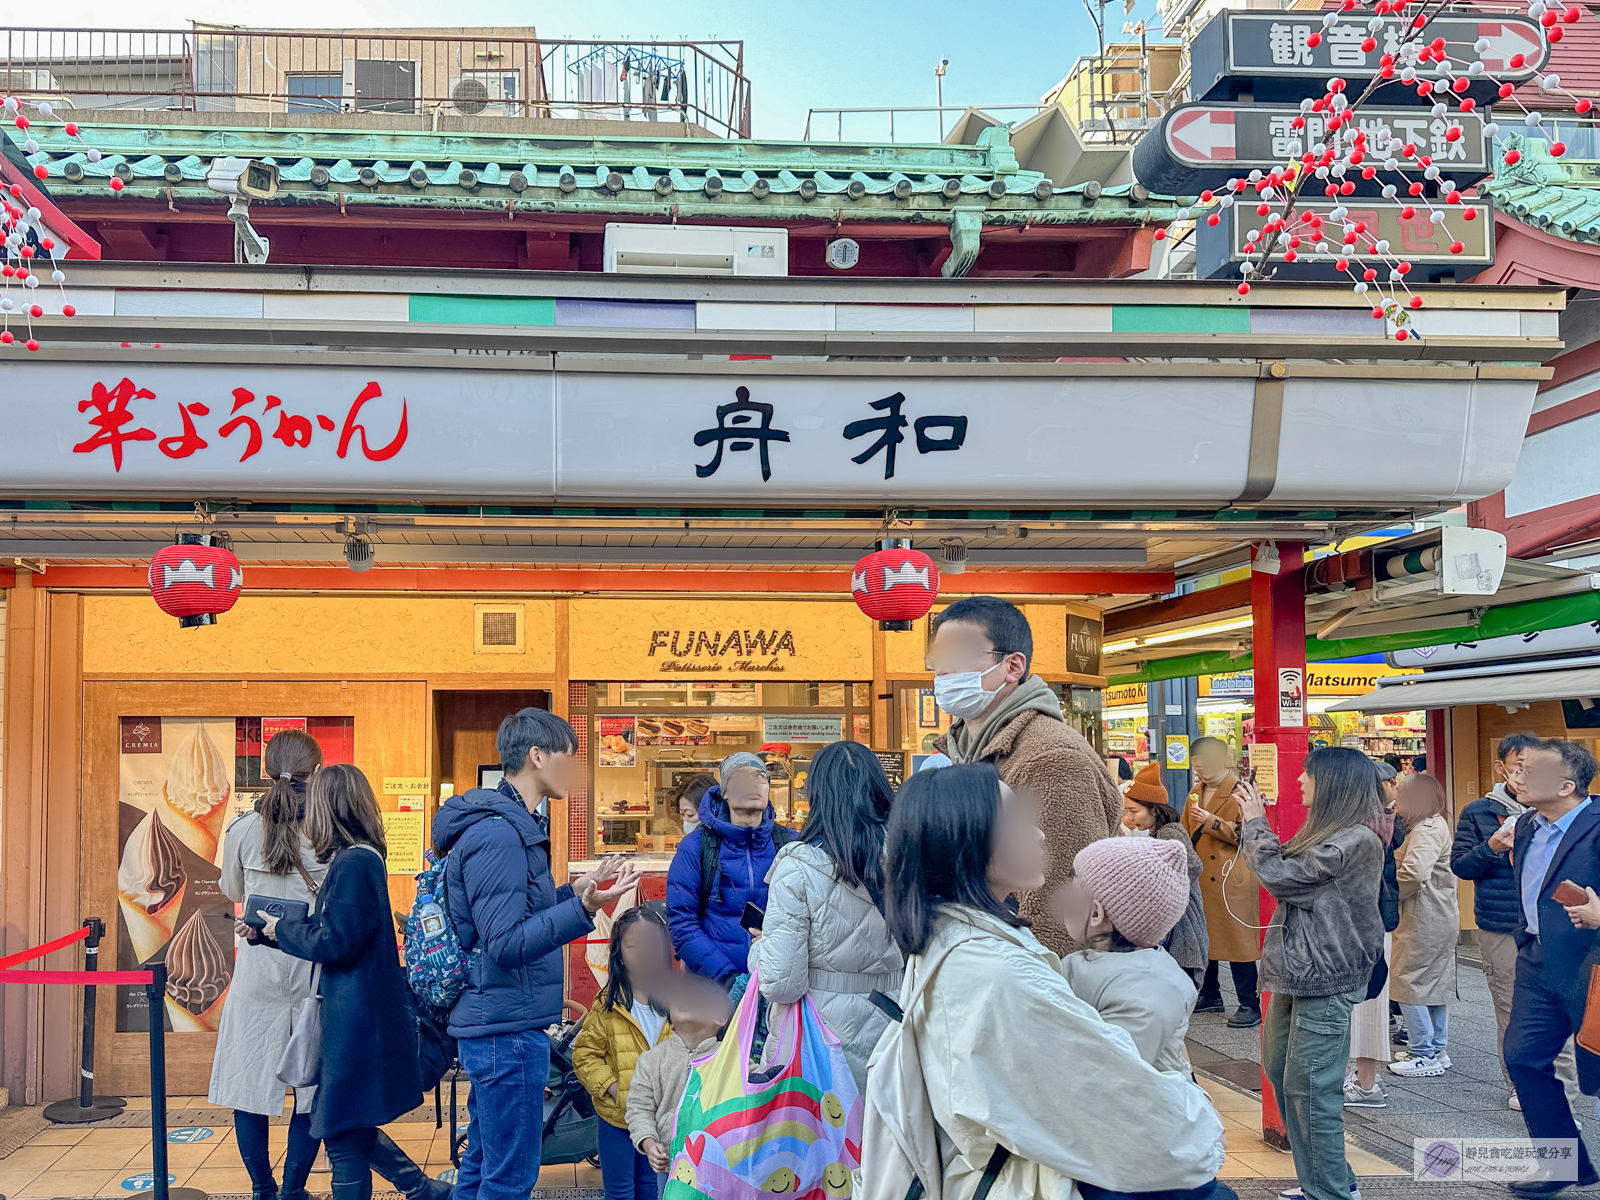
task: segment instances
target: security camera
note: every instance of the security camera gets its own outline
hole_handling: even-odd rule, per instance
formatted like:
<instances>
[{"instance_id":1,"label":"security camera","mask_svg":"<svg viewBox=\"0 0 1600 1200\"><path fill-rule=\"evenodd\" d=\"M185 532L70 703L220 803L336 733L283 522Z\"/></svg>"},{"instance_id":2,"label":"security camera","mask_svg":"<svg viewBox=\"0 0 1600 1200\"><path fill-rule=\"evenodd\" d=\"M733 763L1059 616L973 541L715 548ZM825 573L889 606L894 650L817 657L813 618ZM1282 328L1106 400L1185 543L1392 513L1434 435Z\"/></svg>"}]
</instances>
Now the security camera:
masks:
<instances>
[{"instance_id":1,"label":"security camera","mask_svg":"<svg viewBox=\"0 0 1600 1200\"><path fill-rule=\"evenodd\" d=\"M224 157L213 159L206 177L207 186L217 193L253 200L269 200L275 197L279 184L279 168L275 165L248 158Z\"/></svg>"}]
</instances>

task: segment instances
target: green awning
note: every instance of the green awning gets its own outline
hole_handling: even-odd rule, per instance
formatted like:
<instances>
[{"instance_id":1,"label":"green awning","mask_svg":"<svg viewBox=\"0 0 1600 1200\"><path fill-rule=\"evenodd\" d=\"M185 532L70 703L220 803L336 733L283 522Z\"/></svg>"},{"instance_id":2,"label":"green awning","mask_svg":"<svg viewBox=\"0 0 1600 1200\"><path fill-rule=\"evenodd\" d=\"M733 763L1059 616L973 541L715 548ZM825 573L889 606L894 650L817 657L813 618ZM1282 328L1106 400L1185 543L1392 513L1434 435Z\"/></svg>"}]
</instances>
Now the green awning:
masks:
<instances>
[{"instance_id":1,"label":"green awning","mask_svg":"<svg viewBox=\"0 0 1600 1200\"><path fill-rule=\"evenodd\" d=\"M1590 591L1572 595L1489 608L1477 625L1343 640L1324 640L1313 637L1306 639L1306 661L1322 662L1410 648L1476 641L1494 637L1528 633L1600 620L1600 592ZM1152 661L1137 672L1109 677L1108 686L1150 682L1251 669L1253 655L1231 657L1225 650Z\"/></svg>"}]
</instances>

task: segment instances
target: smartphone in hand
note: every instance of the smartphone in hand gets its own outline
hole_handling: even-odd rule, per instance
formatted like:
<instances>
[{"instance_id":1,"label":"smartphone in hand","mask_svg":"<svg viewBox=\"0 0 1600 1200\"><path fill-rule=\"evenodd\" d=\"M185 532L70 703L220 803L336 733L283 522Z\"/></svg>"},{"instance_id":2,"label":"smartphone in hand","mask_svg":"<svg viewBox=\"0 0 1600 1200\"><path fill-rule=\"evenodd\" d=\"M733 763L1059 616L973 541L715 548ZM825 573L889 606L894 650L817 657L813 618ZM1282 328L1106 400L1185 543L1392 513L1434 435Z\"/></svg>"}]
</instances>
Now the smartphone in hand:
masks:
<instances>
[{"instance_id":1,"label":"smartphone in hand","mask_svg":"<svg viewBox=\"0 0 1600 1200\"><path fill-rule=\"evenodd\" d=\"M752 902L747 901L740 919L740 926L748 932L756 932L762 930L764 921L764 910Z\"/></svg>"}]
</instances>

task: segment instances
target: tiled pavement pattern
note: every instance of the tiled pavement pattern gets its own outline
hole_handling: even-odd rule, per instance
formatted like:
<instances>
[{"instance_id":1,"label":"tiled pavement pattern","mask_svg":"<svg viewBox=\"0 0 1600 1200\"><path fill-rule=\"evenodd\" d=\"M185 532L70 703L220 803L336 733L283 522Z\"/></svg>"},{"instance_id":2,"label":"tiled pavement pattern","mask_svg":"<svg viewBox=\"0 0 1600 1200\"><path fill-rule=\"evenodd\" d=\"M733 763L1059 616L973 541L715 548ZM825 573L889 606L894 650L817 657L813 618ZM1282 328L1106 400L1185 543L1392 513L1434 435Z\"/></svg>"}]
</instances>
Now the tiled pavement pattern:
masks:
<instances>
[{"instance_id":1,"label":"tiled pavement pattern","mask_svg":"<svg viewBox=\"0 0 1600 1200\"><path fill-rule=\"evenodd\" d=\"M1410 1178L1411 1138L1427 1136L1524 1136L1520 1115L1508 1109L1495 1051L1493 1016L1481 970L1465 956L1459 965L1460 1002L1452 1006L1450 1040L1453 1069L1443 1078L1407 1080L1384 1073L1391 1104L1382 1110L1346 1110L1349 1155L1366 1200L1453 1200L1457 1197L1507 1195L1503 1187L1416 1183ZM135 1099L121 1118L87 1127L51 1126L0 1159L0 1197L129 1197L123 1181L150 1169L147 1101ZM1244 1088L1258 1085L1259 1030L1230 1030L1219 1015L1197 1015L1190 1030L1190 1054L1229 1131L1229 1153L1222 1175L1244 1200L1275 1200L1278 1190L1293 1184L1291 1158L1261 1141L1258 1099ZM237 1157L229 1115L197 1097L172 1097L170 1127L210 1130L200 1141L169 1144L169 1162L175 1185L201 1189L220 1199L249 1196L249 1181ZM434 1176L450 1167L448 1129L434 1130L432 1104L387 1127L391 1136ZM535 1196L545 1200L599 1200L599 1171L583 1164L543 1168ZM11 1109L0 1116L0 1150L16 1141L5 1136L8 1125L24 1133L35 1113ZM1589 1102L1578 1111L1592 1153L1600 1152L1600 1125ZM280 1164L286 1126L274 1123L268 1135ZM326 1163L310 1179L313 1192L328 1192ZM1571 1200L1600 1200L1600 1188L1569 1190ZM394 1200L388 1184L375 1177L374 1196Z\"/></svg>"}]
</instances>

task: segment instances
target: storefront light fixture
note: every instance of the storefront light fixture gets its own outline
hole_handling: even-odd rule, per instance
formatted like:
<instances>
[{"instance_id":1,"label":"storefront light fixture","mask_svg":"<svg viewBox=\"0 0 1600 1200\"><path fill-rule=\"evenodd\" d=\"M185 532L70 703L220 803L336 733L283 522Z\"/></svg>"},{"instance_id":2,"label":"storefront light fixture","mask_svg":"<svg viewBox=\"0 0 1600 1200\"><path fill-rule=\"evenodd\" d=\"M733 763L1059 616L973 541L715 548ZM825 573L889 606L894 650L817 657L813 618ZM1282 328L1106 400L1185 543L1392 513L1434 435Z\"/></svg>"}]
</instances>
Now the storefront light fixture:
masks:
<instances>
[{"instance_id":1,"label":"storefront light fixture","mask_svg":"<svg viewBox=\"0 0 1600 1200\"><path fill-rule=\"evenodd\" d=\"M1108 643L1103 648L1103 654L1114 655L1134 651L1143 647L1166 644L1185 640L1249 628L1253 622L1253 617L1243 617Z\"/></svg>"},{"instance_id":2,"label":"storefront light fixture","mask_svg":"<svg viewBox=\"0 0 1600 1200\"><path fill-rule=\"evenodd\" d=\"M348 567L355 572L365 572L371 568L375 559L374 546L368 538L360 534L352 534L346 537L344 548L344 554Z\"/></svg>"}]
</instances>

